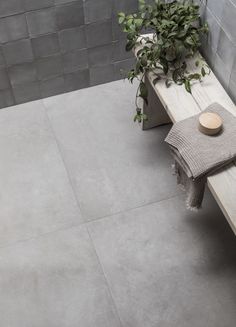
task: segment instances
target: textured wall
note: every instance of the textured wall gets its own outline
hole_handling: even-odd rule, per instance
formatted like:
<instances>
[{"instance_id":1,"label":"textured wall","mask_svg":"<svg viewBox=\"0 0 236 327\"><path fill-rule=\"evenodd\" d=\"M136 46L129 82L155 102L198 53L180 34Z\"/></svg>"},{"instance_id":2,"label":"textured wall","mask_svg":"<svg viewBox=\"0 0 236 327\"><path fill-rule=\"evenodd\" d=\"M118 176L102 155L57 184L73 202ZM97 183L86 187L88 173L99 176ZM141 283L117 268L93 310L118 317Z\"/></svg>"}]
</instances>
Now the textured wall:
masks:
<instances>
[{"instance_id":1,"label":"textured wall","mask_svg":"<svg viewBox=\"0 0 236 327\"><path fill-rule=\"evenodd\" d=\"M121 78L120 69L128 69L133 61L131 54L124 51L125 39L117 23L117 11L131 12L137 10L137 0L5 0L0 0L0 108L33 100L106 82Z\"/></svg>"},{"instance_id":2,"label":"textured wall","mask_svg":"<svg viewBox=\"0 0 236 327\"><path fill-rule=\"evenodd\" d=\"M213 70L235 103L236 101L236 0L205 0L201 9L203 19L207 21L210 28L210 32L207 38L204 37L202 49L203 54L211 66Z\"/></svg>"}]
</instances>

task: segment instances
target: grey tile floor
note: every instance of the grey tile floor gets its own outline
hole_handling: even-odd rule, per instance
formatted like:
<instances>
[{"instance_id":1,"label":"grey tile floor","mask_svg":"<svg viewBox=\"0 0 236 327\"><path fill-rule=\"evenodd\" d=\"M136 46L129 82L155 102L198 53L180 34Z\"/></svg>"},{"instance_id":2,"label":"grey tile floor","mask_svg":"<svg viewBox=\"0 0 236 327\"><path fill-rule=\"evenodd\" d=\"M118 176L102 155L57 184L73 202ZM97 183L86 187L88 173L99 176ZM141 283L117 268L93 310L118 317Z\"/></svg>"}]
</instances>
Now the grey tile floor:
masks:
<instances>
[{"instance_id":1,"label":"grey tile floor","mask_svg":"<svg viewBox=\"0 0 236 327\"><path fill-rule=\"evenodd\" d=\"M1 151L0 170L0 327L181 327L235 327L236 315L236 263L235 238L224 217L211 195L207 191L202 211L195 213L185 210L183 193L176 187L175 177L171 173L171 158L167 147L163 141L170 127L166 126L143 132L132 121L134 105L135 86L119 81L5 109L0 111L0 147Z\"/></svg>"}]
</instances>

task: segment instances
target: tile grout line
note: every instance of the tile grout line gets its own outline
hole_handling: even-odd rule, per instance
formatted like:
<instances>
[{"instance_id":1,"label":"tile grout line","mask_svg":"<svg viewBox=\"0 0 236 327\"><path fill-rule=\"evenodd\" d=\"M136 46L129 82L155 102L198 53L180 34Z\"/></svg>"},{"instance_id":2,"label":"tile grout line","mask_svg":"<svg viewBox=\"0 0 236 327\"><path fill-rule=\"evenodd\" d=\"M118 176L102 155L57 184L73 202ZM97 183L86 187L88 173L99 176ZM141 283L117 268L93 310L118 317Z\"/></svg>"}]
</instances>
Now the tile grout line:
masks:
<instances>
[{"instance_id":1,"label":"tile grout line","mask_svg":"<svg viewBox=\"0 0 236 327\"><path fill-rule=\"evenodd\" d=\"M76 204L84 222L85 224L86 222L86 220L82 212L81 207L74 188L72 181L71 176L68 169L60 146L57 138L53 127L50 119L47 112L47 108L42 98L41 100L44 110L48 123L58 150L58 152L60 156L65 170L67 175L68 180L72 190L75 200Z\"/></svg>"},{"instance_id":2,"label":"tile grout line","mask_svg":"<svg viewBox=\"0 0 236 327\"><path fill-rule=\"evenodd\" d=\"M96 249L96 247L89 230L88 226L86 224L86 229L87 231L92 245L99 264L101 268L105 281L107 285L108 290L110 294L111 299L116 313L118 319L120 324L120 327L122 327L124 326L121 320L121 319L116 303L111 289L106 275L105 272L102 262L100 260L98 253Z\"/></svg>"},{"instance_id":3,"label":"tile grout line","mask_svg":"<svg viewBox=\"0 0 236 327\"><path fill-rule=\"evenodd\" d=\"M78 228L84 226L86 229L88 225L101 221L110 217L113 217L117 215L124 214L133 210L139 209L143 207L159 203L170 200L170 199L179 197L179 195L178 194L158 201L152 202L136 207L132 208L122 211L109 215L98 218L93 220L72 224L69 226L63 226L57 229L39 234L39 235L34 236L19 240L15 242L0 246L0 251L6 248L13 247L18 244L25 243L23 242L35 241L45 236L59 232L66 231L74 228Z\"/></svg>"},{"instance_id":4,"label":"tile grout line","mask_svg":"<svg viewBox=\"0 0 236 327\"><path fill-rule=\"evenodd\" d=\"M123 210L110 214L96 218L86 221L85 224L89 224L114 216L121 214L123 214L130 211L151 205L160 203L166 201L171 200L169 199L175 198L181 196L178 194L176 194L169 197L166 197L162 199L158 200L155 201L155 200L141 205L135 206L134 207Z\"/></svg>"}]
</instances>

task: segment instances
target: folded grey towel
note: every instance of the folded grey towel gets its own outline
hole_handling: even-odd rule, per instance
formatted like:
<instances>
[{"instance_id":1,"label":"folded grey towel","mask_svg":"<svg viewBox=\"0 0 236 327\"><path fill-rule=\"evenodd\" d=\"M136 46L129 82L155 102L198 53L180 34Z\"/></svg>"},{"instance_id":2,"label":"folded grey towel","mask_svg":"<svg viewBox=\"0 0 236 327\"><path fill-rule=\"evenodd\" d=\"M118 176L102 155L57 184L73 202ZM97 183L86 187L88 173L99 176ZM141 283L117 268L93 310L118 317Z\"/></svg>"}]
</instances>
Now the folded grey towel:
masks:
<instances>
[{"instance_id":1,"label":"folded grey towel","mask_svg":"<svg viewBox=\"0 0 236 327\"><path fill-rule=\"evenodd\" d=\"M204 188L207 177L236 159L236 117L225 109L218 103L214 103L204 110L204 112L214 112L219 114L223 121L223 128L221 132L214 136L208 136L200 132L198 128L199 120L199 114L174 124L165 141L170 145L172 154L175 161L175 169L178 176L178 183L184 186L188 195L187 198L187 206L190 208L199 208L201 205L204 193Z\"/></svg>"}]
</instances>

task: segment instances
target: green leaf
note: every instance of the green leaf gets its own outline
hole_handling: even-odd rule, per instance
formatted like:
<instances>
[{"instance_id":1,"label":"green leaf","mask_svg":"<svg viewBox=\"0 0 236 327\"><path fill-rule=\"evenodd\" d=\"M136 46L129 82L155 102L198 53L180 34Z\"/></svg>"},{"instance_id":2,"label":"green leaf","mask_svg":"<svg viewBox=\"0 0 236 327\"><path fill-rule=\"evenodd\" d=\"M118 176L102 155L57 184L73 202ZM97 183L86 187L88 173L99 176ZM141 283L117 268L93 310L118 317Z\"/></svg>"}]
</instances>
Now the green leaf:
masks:
<instances>
[{"instance_id":1,"label":"green leaf","mask_svg":"<svg viewBox=\"0 0 236 327\"><path fill-rule=\"evenodd\" d=\"M147 104L148 91L146 86L144 82L141 82L140 85L140 95L139 95Z\"/></svg>"},{"instance_id":2,"label":"green leaf","mask_svg":"<svg viewBox=\"0 0 236 327\"><path fill-rule=\"evenodd\" d=\"M187 91L187 92L191 93L191 85L189 80L187 78L184 83L185 84L185 88Z\"/></svg>"},{"instance_id":3,"label":"green leaf","mask_svg":"<svg viewBox=\"0 0 236 327\"><path fill-rule=\"evenodd\" d=\"M203 66L201 69L201 73L204 78L206 74L205 68Z\"/></svg>"},{"instance_id":4,"label":"green leaf","mask_svg":"<svg viewBox=\"0 0 236 327\"><path fill-rule=\"evenodd\" d=\"M135 46L135 42L131 41L128 41L126 45L126 50L127 52L133 50L131 49Z\"/></svg>"},{"instance_id":5,"label":"green leaf","mask_svg":"<svg viewBox=\"0 0 236 327\"><path fill-rule=\"evenodd\" d=\"M161 77L158 75L152 82L154 86L158 83L159 80L160 82Z\"/></svg>"}]
</instances>

